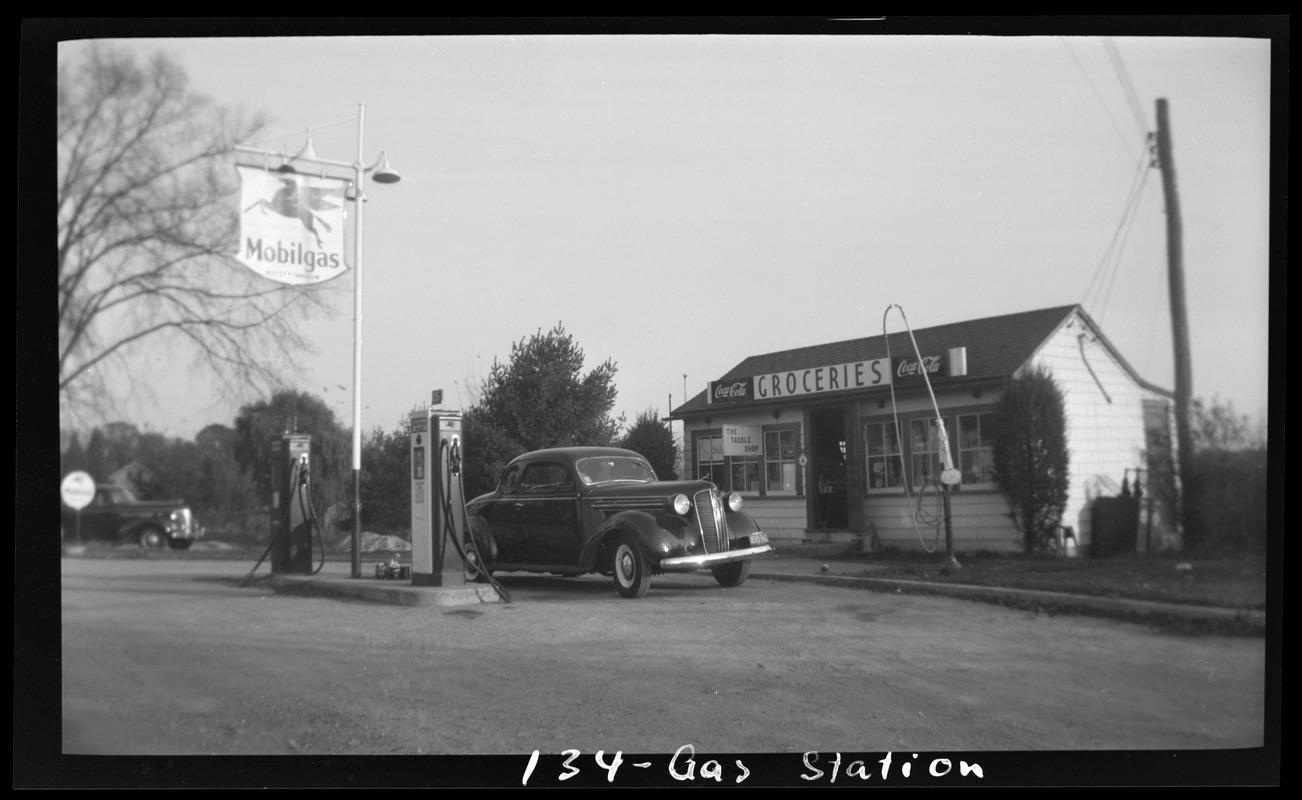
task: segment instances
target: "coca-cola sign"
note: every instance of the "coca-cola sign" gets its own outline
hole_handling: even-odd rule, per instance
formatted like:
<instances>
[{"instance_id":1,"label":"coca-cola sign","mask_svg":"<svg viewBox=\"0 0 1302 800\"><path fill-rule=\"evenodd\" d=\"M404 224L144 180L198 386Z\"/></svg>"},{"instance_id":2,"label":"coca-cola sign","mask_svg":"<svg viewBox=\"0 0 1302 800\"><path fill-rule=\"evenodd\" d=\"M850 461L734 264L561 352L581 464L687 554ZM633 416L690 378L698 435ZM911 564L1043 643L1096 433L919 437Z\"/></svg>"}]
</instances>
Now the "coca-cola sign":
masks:
<instances>
[{"instance_id":1,"label":"coca-cola sign","mask_svg":"<svg viewBox=\"0 0 1302 800\"><path fill-rule=\"evenodd\" d=\"M713 403L722 402L740 402L754 399L753 388L753 380L749 377L724 381L711 382L709 388L709 402Z\"/></svg>"},{"instance_id":2,"label":"coca-cola sign","mask_svg":"<svg viewBox=\"0 0 1302 800\"><path fill-rule=\"evenodd\" d=\"M922 379L924 374L930 379L945 376L943 356L937 355L922 356L921 362L916 358L893 358L892 373L897 380Z\"/></svg>"}]
</instances>

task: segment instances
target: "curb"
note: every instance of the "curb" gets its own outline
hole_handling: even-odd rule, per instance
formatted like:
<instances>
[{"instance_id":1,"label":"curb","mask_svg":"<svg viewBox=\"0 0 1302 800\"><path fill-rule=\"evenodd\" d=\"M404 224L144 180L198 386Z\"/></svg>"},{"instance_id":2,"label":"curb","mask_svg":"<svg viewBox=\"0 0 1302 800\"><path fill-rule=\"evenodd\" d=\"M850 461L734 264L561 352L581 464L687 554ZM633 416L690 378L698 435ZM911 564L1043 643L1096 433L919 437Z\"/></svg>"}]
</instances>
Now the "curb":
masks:
<instances>
[{"instance_id":1,"label":"curb","mask_svg":"<svg viewBox=\"0 0 1302 800\"><path fill-rule=\"evenodd\" d=\"M261 581L278 593L347 599L403 606L462 606L501 602L500 595L490 586L468 585L461 587L415 587L405 583L349 578L318 578L311 576L272 575Z\"/></svg>"},{"instance_id":2,"label":"curb","mask_svg":"<svg viewBox=\"0 0 1302 800\"><path fill-rule=\"evenodd\" d=\"M757 561L752 568L751 579L810 583L883 592L939 595L969 600L1048 609L1058 613L1092 614L1117 618L1213 623L1255 633L1265 633L1267 612L1260 610L1223 608L1023 589L993 587L967 584L798 572L794 565L774 565L768 568ZM323 576L273 574L260 577L257 582L279 593L323 597L413 607L451 607L503 602L496 590L488 585L473 584L446 587L414 586L408 582L350 577L339 573Z\"/></svg>"},{"instance_id":3,"label":"curb","mask_svg":"<svg viewBox=\"0 0 1302 800\"><path fill-rule=\"evenodd\" d=\"M1261 610L1220 608L1042 591L894 579L827 575L800 575L776 572L753 571L751 577L779 581L821 583L886 592L904 592L940 595L984 601L1011 601L1026 605L1035 604L1068 611L1072 610L1126 616L1175 618L1179 619L1231 623L1264 632L1266 625L1266 613Z\"/></svg>"}]
</instances>

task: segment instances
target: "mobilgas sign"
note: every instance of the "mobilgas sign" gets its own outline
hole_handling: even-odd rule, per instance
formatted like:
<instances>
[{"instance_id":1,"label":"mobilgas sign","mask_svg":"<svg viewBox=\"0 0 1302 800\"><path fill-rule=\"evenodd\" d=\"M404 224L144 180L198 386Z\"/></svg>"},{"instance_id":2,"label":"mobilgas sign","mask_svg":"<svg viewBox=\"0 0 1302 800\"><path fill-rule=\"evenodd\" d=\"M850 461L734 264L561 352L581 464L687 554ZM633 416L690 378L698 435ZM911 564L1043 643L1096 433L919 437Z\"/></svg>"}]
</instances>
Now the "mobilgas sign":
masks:
<instances>
[{"instance_id":1,"label":"mobilgas sign","mask_svg":"<svg viewBox=\"0 0 1302 800\"><path fill-rule=\"evenodd\" d=\"M344 257L344 182L339 179L269 171L262 168L236 166L241 178L241 229L237 259L254 271L272 280L289 284L319 283L341 275L346 269Z\"/></svg>"},{"instance_id":2,"label":"mobilgas sign","mask_svg":"<svg viewBox=\"0 0 1302 800\"><path fill-rule=\"evenodd\" d=\"M830 392L867 389L890 385L892 376L885 358L836 365L822 366L733 379L729 381L711 382L707 396L710 403L777 399Z\"/></svg>"}]
</instances>

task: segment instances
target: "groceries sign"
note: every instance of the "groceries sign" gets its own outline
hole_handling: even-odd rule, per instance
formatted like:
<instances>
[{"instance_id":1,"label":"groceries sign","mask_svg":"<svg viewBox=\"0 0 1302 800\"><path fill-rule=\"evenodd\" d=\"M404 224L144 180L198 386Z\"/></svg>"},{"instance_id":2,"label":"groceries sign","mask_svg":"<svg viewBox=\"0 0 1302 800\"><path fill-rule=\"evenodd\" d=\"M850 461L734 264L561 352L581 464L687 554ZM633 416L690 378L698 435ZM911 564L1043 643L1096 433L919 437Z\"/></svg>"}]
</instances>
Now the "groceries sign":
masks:
<instances>
[{"instance_id":1,"label":"groceries sign","mask_svg":"<svg viewBox=\"0 0 1302 800\"><path fill-rule=\"evenodd\" d=\"M709 384L708 403L732 403L769 400L840 391L868 389L923 380L924 374L928 379L966 375L966 348L953 348L943 355L925 355L920 360L915 357L867 360L836 365L822 366L716 381Z\"/></svg>"},{"instance_id":2,"label":"groceries sign","mask_svg":"<svg viewBox=\"0 0 1302 800\"><path fill-rule=\"evenodd\" d=\"M887 359L870 360L772 373L710 383L708 398L710 403L767 400L847 390L867 389L891 384L891 376Z\"/></svg>"}]
</instances>

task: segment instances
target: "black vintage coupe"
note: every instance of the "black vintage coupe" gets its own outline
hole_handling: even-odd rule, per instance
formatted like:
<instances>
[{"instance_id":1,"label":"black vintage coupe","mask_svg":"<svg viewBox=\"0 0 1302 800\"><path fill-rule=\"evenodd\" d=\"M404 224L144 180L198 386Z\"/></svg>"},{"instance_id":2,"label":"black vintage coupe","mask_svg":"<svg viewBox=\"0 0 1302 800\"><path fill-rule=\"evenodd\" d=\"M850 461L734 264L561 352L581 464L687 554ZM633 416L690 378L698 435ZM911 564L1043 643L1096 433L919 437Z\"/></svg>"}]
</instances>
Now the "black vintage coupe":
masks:
<instances>
[{"instance_id":1,"label":"black vintage coupe","mask_svg":"<svg viewBox=\"0 0 1302 800\"><path fill-rule=\"evenodd\" d=\"M518 456L505 467L496 489L467 503L469 528L475 547L467 550L468 567L485 577L495 571L532 571L574 576L594 572L612 576L621 596L638 599L647 593L652 574L709 570L722 586L739 586L747 579L752 558L773 551L765 534L741 508L741 497L735 493L722 493L708 481L660 481L647 461L635 452L618 448L569 447L541 450Z\"/></svg>"}]
</instances>

